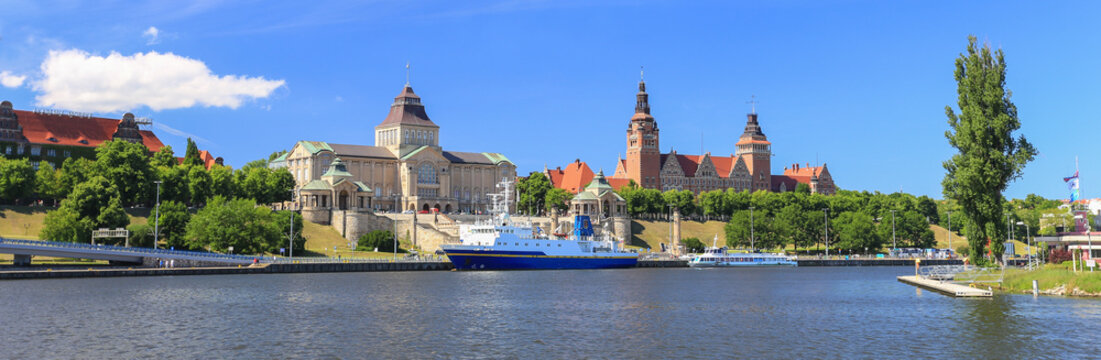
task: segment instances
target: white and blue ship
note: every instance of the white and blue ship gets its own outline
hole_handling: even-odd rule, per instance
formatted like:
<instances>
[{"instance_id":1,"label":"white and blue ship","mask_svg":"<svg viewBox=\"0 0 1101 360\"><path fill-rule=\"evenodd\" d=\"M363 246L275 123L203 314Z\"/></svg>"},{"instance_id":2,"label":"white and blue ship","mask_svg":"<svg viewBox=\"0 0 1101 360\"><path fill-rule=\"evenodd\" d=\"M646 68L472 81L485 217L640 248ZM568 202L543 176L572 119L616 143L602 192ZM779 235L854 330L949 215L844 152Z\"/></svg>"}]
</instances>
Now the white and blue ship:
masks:
<instances>
[{"instance_id":1,"label":"white and blue ship","mask_svg":"<svg viewBox=\"0 0 1101 360\"><path fill-rule=\"evenodd\" d=\"M498 185L502 192L490 195L492 199L491 217L475 224L464 224L460 226L460 243L440 245L456 269L463 270L559 269L595 269L635 267L637 263L638 253L621 250L616 240L608 236L595 234L589 216L576 216L574 230L570 236L547 235L529 222L514 221L508 213L511 184L507 179Z\"/></svg>"}]
</instances>

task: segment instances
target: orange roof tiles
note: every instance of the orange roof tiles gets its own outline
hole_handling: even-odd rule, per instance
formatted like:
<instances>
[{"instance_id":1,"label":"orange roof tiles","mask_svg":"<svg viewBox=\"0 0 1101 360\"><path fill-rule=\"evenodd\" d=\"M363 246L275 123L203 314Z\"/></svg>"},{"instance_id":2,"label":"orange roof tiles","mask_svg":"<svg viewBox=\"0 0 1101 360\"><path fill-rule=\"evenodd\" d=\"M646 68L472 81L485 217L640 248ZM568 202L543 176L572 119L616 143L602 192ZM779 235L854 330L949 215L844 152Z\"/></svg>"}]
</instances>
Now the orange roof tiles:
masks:
<instances>
[{"instance_id":1,"label":"orange roof tiles","mask_svg":"<svg viewBox=\"0 0 1101 360\"><path fill-rule=\"evenodd\" d=\"M94 147L106 141L111 140L118 128L121 120L93 117L80 117L56 114L44 114L20 110L14 110L19 123L23 128L23 134L30 143ZM164 145L150 130L140 130L143 144L153 152L160 150Z\"/></svg>"},{"instance_id":2,"label":"orange roof tiles","mask_svg":"<svg viewBox=\"0 0 1101 360\"><path fill-rule=\"evenodd\" d=\"M576 159L575 162L570 164L564 169L548 170L549 176L553 186L559 188L563 189L575 194L583 190L585 186L591 182L595 174L586 163Z\"/></svg>"}]
</instances>

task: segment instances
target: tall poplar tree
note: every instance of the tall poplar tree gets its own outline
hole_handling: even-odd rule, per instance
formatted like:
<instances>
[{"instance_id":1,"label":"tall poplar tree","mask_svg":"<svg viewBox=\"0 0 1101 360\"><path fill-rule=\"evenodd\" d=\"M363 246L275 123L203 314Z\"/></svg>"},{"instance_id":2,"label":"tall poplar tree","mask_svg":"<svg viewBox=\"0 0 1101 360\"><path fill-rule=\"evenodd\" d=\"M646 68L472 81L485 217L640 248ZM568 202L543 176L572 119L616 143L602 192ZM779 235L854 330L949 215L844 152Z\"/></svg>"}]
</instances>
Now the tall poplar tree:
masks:
<instances>
[{"instance_id":1,"label":"tall poplar tree","mask_svg":"<svg viewBox=\"0 0 1101 360\"><path fill-rule=\"evenodd\" d=\"M974 264L982 259L987 239L991 241L991 250L996 260L1004 251L1006 225L1003 210L1003 192L1009 183L1020 176L1026 164L1038 153L1023 135L1014 136L1014 132L1020 128L1017 109L1010 99L1012 92L1006 90L1004 53L1000 49L993 52L987 44L979 48L975 37L970 35L966 54L962 54L955 60L955 79L958 84L958 115L951 106L945 106L950 128L945 134L950 145L959 151L942 164L947 172L942 182L944 195L950 199L956 200L969 221L964 228L969 242L971 259Z\"/></svg>"}]
</instances>

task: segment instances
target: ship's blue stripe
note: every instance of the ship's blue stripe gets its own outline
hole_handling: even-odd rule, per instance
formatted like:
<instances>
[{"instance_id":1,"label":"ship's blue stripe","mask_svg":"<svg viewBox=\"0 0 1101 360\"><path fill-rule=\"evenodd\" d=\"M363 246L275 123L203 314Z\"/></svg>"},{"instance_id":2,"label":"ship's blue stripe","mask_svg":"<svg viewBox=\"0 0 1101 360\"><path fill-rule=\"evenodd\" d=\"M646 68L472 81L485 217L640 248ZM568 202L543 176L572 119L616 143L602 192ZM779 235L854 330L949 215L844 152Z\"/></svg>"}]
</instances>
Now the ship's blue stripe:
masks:
<instances>
[{"instance_id":1,"label":"ship's blue stripe","mask_svg":"<svg viewBox=\"0 0 1101 360\"><path fill-rule=\"evenodd\" d=\"M506 257L449 255L448 256L458 270L494 270L517 269L589 269L622 268L633 267L637 265L637 258L573 258L529 257Z\"/></svg>"},{"instance_id":2,"label":"ship's blue stripe","mask_svg":"<svg viewBox=\"0 0 1101 360\"><path fill-rule=\"evenodd\" d=\"M460 249L444 249L444 253L450 254L455 252L466 253L490 254L495 255L546 255L546 253L541 251L519 251L497 250L482 250Z\"/></svg>"}]
</instances>

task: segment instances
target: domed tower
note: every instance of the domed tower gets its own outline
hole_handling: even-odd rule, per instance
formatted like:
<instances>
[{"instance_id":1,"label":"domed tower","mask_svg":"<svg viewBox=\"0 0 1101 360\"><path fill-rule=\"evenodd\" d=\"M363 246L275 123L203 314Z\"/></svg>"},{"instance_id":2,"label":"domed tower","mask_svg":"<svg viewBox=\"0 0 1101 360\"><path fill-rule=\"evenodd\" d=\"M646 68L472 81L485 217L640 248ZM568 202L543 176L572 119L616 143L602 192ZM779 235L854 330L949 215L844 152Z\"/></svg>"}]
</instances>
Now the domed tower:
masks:
<instances>
[{"instance_id":1,"label":"domed tower","mask_svg":"<svg viewBox=\"0 0 1101 360\"><path fill-rule=\"evenodd\" d=\"M627 131L627 145L626 168L628 177L644 188L660 188L660 169L659 132L656 122L650 111L644 80L639 80L639 92L637 93L635 114L630 119Z\"/></svg>"},{"instance_id":2,"label":"domed tower","mask_svg":"<svg viewBox=\"0 0 1101 360\"><path fill-rule=\"evenodd\" d=\"M736 145L736 151L735 155L741 158L746 165L751 175L750 191L765 190L769 190L771 186L770 160L771 156L771 144L763 132L758 122L758 116L754 109L747 116L747 123L744 131Z\"/></svg>"},{"instance_id":3,"label":"domed tower","mask_svg":"<svg viewBox=\"0 0 1101 360\"><path fill-rule=\"evenodd\" d=\"M414 93L412 87L407 83L392 105L389 113L382 123L375 127L376 134L375 145L389 147L394 151L405 145L424 146L424 145L438 147L439 126L430 120L426 113L424 106L421 102L421 98Z\"/></svg>"}]
</instances>

